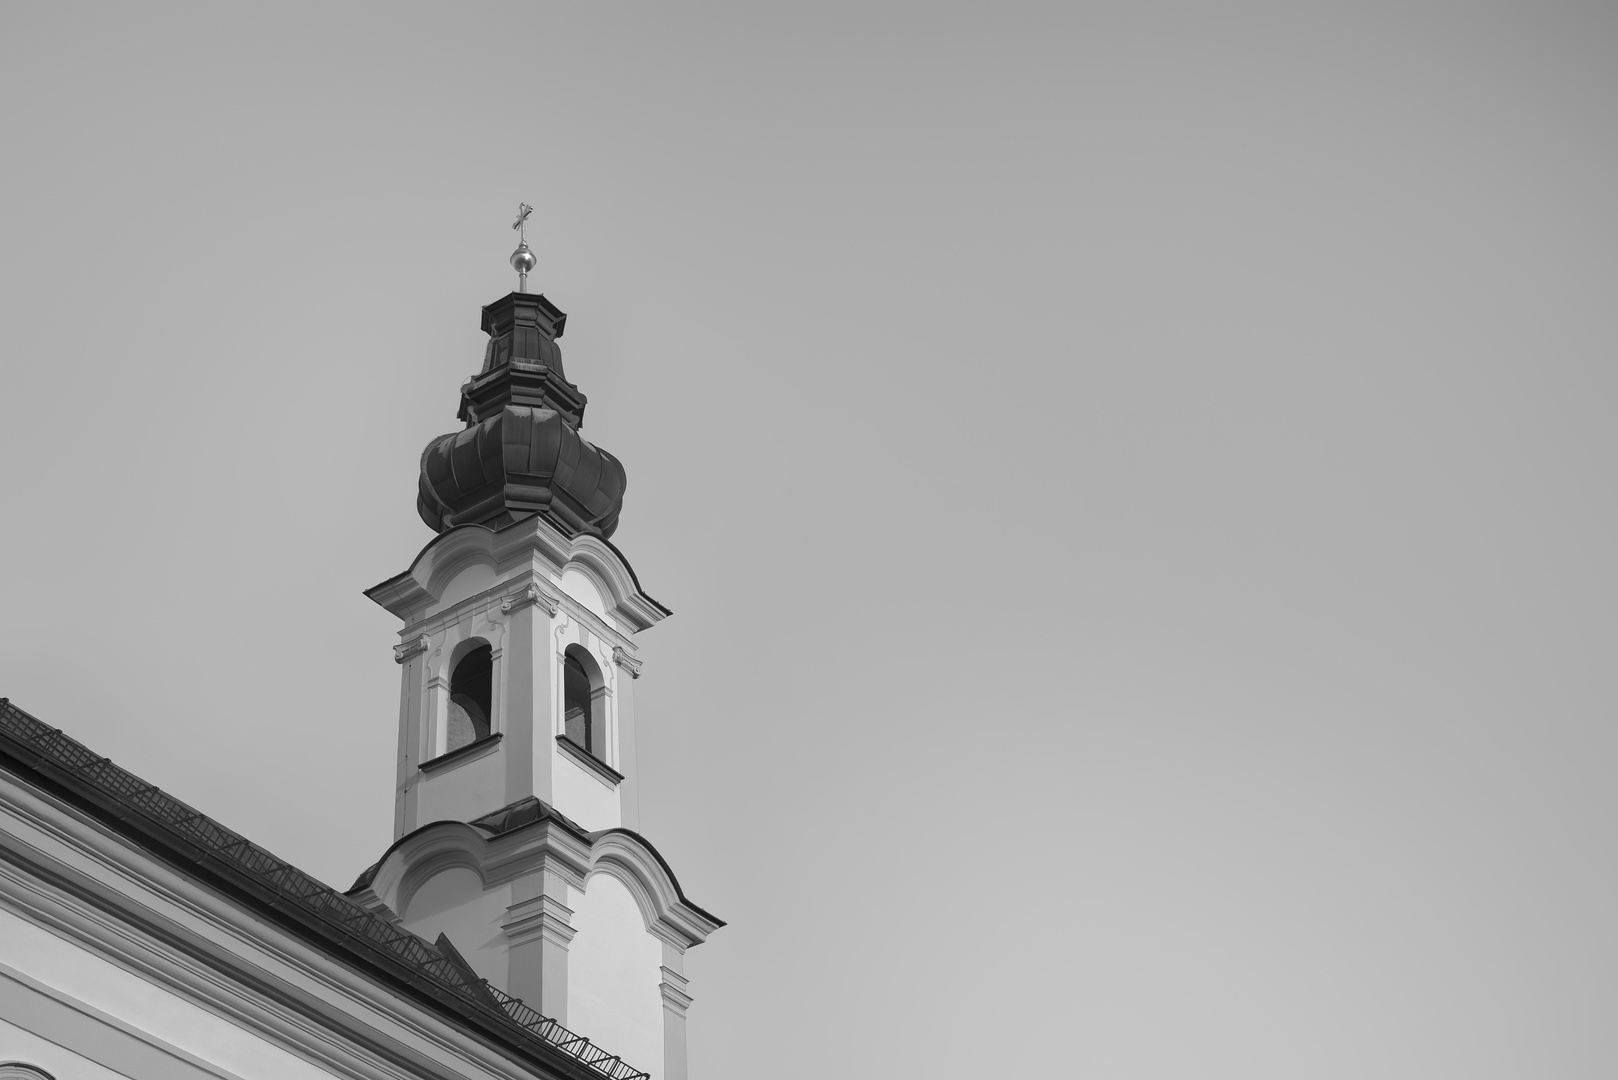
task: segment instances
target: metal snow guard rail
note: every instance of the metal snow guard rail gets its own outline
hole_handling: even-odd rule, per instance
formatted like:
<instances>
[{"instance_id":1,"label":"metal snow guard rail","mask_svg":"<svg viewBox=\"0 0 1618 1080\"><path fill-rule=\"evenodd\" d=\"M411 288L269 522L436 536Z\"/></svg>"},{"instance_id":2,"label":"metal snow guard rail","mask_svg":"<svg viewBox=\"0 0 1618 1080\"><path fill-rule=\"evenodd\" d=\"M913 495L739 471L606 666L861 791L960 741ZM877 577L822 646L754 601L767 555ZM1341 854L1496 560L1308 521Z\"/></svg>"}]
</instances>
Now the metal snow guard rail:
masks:
<instances>
[{"instance_id":1,"label":"metal snow guard rail","mask_svg":"<svg viewBox=\"0 0 1618 1080\"><path fill-rule=\"evenodd\" d=\"M170 844L197 849L193 859L284 910L289 902L314 921L326 937L376 961L468 1019L530 1039L573 1058L607 1080L650 1080L649 1074L637 1069L460 967L417 936L398 927L152 785L0 697L0 746L34 767L61 780L143 833Z\"/></svg>"}]
</instances>

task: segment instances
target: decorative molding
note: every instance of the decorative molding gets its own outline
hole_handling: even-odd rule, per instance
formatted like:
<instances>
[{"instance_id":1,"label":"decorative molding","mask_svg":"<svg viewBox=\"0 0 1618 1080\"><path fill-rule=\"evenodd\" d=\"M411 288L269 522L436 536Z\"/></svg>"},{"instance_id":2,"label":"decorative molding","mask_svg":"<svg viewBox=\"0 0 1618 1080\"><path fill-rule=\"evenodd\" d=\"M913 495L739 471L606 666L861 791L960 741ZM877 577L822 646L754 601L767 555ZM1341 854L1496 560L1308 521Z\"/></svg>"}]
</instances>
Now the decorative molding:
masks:
<instances>
[{"instance_id":1,"label":"decorative molding","mask_svg":"<svg viewBox=\"0 0 1618 1080\"><path fill-rule=\"evenodd\" d=\"M643 661L632 655L626 650L620 646L615 645L612 650L612 660L614 665L624 668L630 675L632 679L639 679L643 665Z\"/></svg>"},{"instance_id":2,"label":"decorative molding","mask_svg":"<svg viewBox=\"0 0 1618 1080\"><path fill-rule=\"evenodd\" d=\"M416 655L426 651L430 646L430 639L425 635L421 635L411 640L400 644L394 647L396 663L403 664Z\"/></svg>"},{"instance_id":3,"label":"decorative molding","mask_svg":"<svg viewBox=\"0 0 1618 1080\"><path fill-rule=\"evenodd\" d=\"M587 533L571 538L566 565L577 565L594 570L609 588L608 609L613 618L627 623L631 633L650 627L671 613L666 608L640 591L626 560L607 542Z\"/></svg>"},{"instance_id":4,"label":"decorative molding","mask_svg":"<svg viewBox=\"0 0 1618 1080\"><path fill-rule=\"evenodd\" d=\"M527 604L532 604L543 607L551 617L555 616L561 607L558 599L541 590L536 584L530 583L526 588L515 594L508 596L501 602L500 609L502 613L508 615L514 610Z\"/></svg>"},{"instance_id":5,"label":"decorative molding","mask_svg":"<svg viewBox=\"0 0 1618 1080\"><path fill-rule=\"evenodd\" d=\"M18 1061L0 1062L0 1080L55 1080L52 1075L40 1068Z\"/></svg>"},{"instance_id":6,"label":"decorative molding","mask_svg":"<svg viewBox=\"0 0 1618 1080\"><path fill-rule=\"evenodd\" d=\"M483 757L493 752L503 738L503 733L496 733L462 746L421 763L419 767L422 772L433 773L450 766Z\"/></svg>"},{"instance_id":7,"label":"decorative molding","mask_svg":"<svg viewBox=\"0 0 1618 1080\"><path fill-rule=\"evenodd\" d=\"M400 839L382 858L369 885L372 894L395 910L408 910L407 881L415 867L428 865L431 873L454 861L478 869L485 892L515 878L539 873L587 893L587 878L595 873L609 873L630 889L650 933L678 954L706 940L724 921L686 901L662 857L639 835L623 828L583 834L581 828L548 816L491 838L479 828L462 822L438 821ZM547 884L545 894L558 892Z\"/></svg>"},{"instance_id":8,"label":"decorative molding","mask_svg":"<svg viewBox=\"0 0 1618 1080\"><path fill-rule=\"evenodd\" d=\"M588 839L555 819L543 819L492 838L481 829L463 822L443 821L431 823L398 840L379 861L369 886L372 893L393 910L408 910L411 890L418 884L416 868L432 862L431 873L449 865L463 865L477 869L486 891L535 872L556 877L557 881L582 892L590 867L591 853Z\"/></svg>"},{"instance_id":9,"label":"decorative molding","mask_svg":"<svg viewBox=\"0 0 1618 1080\"><path fill-rule=\"evenodd\" d=\"M631 640L628 635L611 624L591 610L569 596L567 598L569 610L583 630L588 630L603 641L620 647Z\"/></svg>"},{"instance_id":10,"label":"decorative molding","mask_svg":"<svg viewBox=\"0 0 1618 1080\"><path fill-rule=\"evenodd\" d=\"M590 630L605 641L622 647L632 647L629 635L564 593L558 593L556 583L529 571L524 571L454 605L427 616L408 621L401 633L437 635L481 612L489 613L492 625L503 628L506 622L495 613L507 598L515 600L518 606L529 601L519 591L502 597L502 591L538 581L542 597L548 596L556 605L562 616Z\"/></svg>"},{"instance_id":11,"label":"decorative molding","mask_svg":"<svg viewBox=\"0 0 1618 1080\"><path fill-rule=\"evenodd\" d=\"M724 925L723 921L686 901L662 857L640 835L618 827L593 835L590 852L591 873L608 872L627 886L639 905L649 932L661 941L681 952L706 940L709 935Z\"/></svg>"},{"instance_id":12,"label":"decorative molding","mask_svg":"<svg viewBox=\"0 0 1618 1080\"><path fill-rule=\"evenodd\" d=\"M269 1045L309 1062L338 1080L506 1080L531 1073L485 1035L393 988L338 950L310 943L271 918L200 882L187 869L169 864L46 793L18 786L0 769L0 834L8 838L7 860L0 860L0 906L74 947L140 977L150 985ZM59 997L60 1001L218 1078L233 1075L180 1049L170 1028L134 1027L79 1000ZM0 965L0 973L55 997L54 983L46 987ZM385 1044L388 1056L374 1052Z\"/></svg>"},{"instance_id":13,"label":"decorative molding","mask_svg":"<svg viewBox=\"0 0 1618 1080\"><path fill-rule=\"evenodd\" d=\"M579 745L565 735L558 735L556 740L564 755L611 787L615 787L625 779L623 775Z\"/></svg>"},{"instance_id":14,"label":"decorative molding","mask_svg":"<svg viewBox=\"0 0 1618 1080\"><path fill-rule=\"evenodd\" d=\"M513 947L537 940L544 940L566 950L577 931L569 922L574 910L550 896L541 895L508 907L508 917L501 925Z\"/></svg>"},{"instance_id":15,"label":"decorative molding","mask_svg":"<svg viewBox=\"0 0 1618 1080\"><path fill-rule=\"evenodd\" d=\"M554 642L559 664L568 644L565 639L571 636L571 631L574 625L572 609L566 609L561 612L560 618L556 620L554 632Z\"/></svg>"},{"instance_id":16,"label":"decorative molding","mask_svg":"<svg viewBox=\"0 0 1618 1080\"><path fill-rule=\"evenodd\" d=\"M410 624L422 619L448 583L466 566L481 562L494 567L521 565L536 555L559 574L572 564L591 571L607 585L609 595L603 598L612 619L622 624L625 632L633 634L667 617L669 610L642 592L624 557L606 541L588 534L567 537L537 514L496 530L480 525L460 525L443 532L423 548L408 570L366 591L367 596Z\"/></svg>"},{"instance_id":17,"label":"decorative molding","mask_svg":"<svg viewBox=\"0 0 1618 1080\"><path fill-rule=\"evenodd\" d=\"M385 919L393 925L401 929L406 929L401 916L385 903L370 889L366 888L350 895L350 898L373 914Z\"/></svg>"},{"instance_id":18,"label":"decorative molding","mask_svg":"<svg viewBox=\"0 0 1618 1080\"><path fill-rule=\"evenodd\" d=\"M498 614L498 607L505 597L501 593L526 579L514 578L500 581L486 589L434 613L408 622L401 633L424 633L436 636L455 626L470 627L482 615L490 627L503 629L505 624Z\"/></svg>"},{"instance_id":19,"label":"decorative molding","mask_svg":"<svg viewBox=\"0 0 1618 1080\"><path fill-rule=\"evenodd\" d=\"M689 984L687 977L663 965L660 969L663 978L659 986L665 1008L683 1018L694 999L685 989Z\"/></svg>"}]
</instances>

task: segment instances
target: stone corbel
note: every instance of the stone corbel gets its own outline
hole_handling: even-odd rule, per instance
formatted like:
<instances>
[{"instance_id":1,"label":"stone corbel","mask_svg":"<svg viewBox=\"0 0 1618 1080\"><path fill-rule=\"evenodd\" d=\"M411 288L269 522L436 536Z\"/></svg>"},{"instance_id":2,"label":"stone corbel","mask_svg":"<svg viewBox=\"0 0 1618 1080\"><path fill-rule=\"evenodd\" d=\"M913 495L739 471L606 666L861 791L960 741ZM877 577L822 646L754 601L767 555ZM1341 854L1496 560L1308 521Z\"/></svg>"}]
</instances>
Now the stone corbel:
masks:
<instances>
[{"instance_id":1,"label":"stone corbel","mask_svg":"<svg viewBox=\"0 0 1618 1080\"><path fill-rule=\"evenodd\" d=\"M614 646L612 652L612 660L615 665L622 668L628 672L632 679L638 679L644 662L631 655L620 646Z\"/></svg>"},{"instance_id":2,"label":"stone corbel","mask_svg":"<svg viewBox=\"0 0 1618 1080\"><path fill-rule=\"evenodd\" d=\"M423 635L410 641L399 644L394 647L396 662L402 665L415 656L427 650L431 643L427 636Z\"/></svg>"},{"instance_id":3,"label":"stone corbel","mask_svg":"<svg viewBox=\"0 0 1618 1080\"><path fill-rule=\"evenodd\" d=\"M535 584L530 584L522 591L507 597L502 601L500 609L502 613L508 615L514 610L526 604L532 604L545 608L549 615L554 617L560 609L559 601L541 590Z\"/></svg>"}]
</instances>

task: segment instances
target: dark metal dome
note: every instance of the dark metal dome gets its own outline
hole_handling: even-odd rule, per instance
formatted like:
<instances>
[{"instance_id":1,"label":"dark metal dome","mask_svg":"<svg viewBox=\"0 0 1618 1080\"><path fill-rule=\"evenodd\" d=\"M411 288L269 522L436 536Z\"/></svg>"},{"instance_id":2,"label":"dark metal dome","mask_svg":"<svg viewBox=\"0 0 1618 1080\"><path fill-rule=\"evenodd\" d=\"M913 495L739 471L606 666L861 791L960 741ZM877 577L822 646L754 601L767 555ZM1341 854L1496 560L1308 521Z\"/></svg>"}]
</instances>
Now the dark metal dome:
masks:
<instances>
[{"instance_id":1,"label":"dark metal dome","mask_svg":"<svg viewBox=\"0 0 1618 1080\"><path fill-rule=\"evenodd\" d=\"M529 514L542 513L569 534L586 532L608 538L616 528L627 480L620 461L578 434L587 400L564 376L558 344L567 316L539 294L513 293L483 309L482 328L491 335L482 372L463 385L459 414L467 428L435 438L424 450L420 465L418 510L424 522L439 532L469 522L499 527Z\"/></svg>"}]
</instances>

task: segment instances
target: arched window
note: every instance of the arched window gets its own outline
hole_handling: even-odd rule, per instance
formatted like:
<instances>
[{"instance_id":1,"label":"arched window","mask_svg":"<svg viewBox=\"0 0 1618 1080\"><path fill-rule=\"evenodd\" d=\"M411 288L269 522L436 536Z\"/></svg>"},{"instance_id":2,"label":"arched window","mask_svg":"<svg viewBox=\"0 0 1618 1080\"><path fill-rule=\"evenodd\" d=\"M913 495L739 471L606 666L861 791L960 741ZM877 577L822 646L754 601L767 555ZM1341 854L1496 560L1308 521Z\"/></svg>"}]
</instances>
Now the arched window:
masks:
<instances>
[{"instance_id":1,"label":"arched window","mask_svg":"<svg viewBox=\"0 0 1618 1080\"><path fill-rule=\"evenodd\" d=\"M563 667L565 710L565 736L580 748L597 757L603 756L595 735L591 677L585 665L587 660L579 656L575 647L570 647L565 654Z\"/></svg>"},{"instance_id":2,"label":"arched window","mask_svg":"<svg viewBox=\"0 0 1618 1080\"><path fill-rule=\"evenodd\" d=\"M488 737L491 733L492 647L485 644L466 654L457 664L452 674L450 686L450 699L445 753Z\"/></svg>"}]
</instances>

